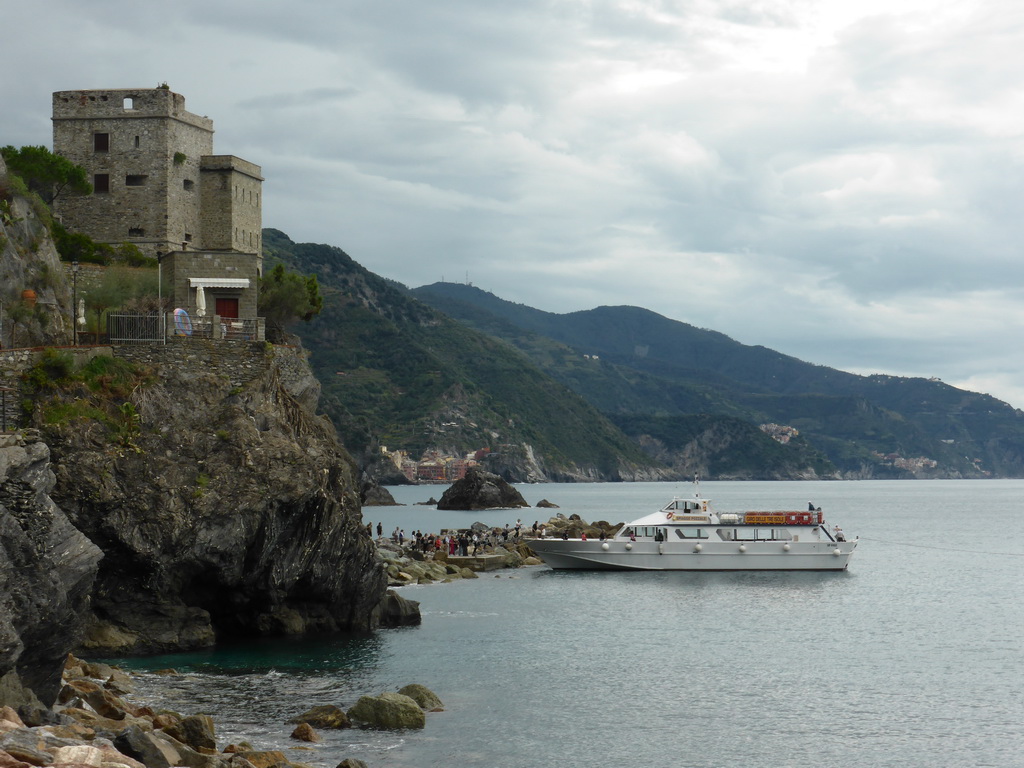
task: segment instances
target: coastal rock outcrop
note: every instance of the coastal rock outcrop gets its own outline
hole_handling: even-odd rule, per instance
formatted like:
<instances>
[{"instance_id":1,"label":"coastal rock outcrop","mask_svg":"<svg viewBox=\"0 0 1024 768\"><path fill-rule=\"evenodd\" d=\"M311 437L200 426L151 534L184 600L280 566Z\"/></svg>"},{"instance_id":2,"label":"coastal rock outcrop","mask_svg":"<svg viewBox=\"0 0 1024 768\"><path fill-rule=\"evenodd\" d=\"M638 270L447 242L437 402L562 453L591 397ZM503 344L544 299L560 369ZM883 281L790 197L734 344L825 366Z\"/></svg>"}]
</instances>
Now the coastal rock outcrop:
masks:
<instances>
[{"instance_id":1,"label":"coastal rock outcrop","mask_svg":"<svg viewBox=\"0 0 1024 768\"><path fill-rule=\"evenodd\" d=\"M405 686L398 691L398 693L412 698L424 711L431 712L443 711L443 704L437 695L427 687L417 683L413 683Z\"/></svg>"},{"instance_id":2,"label":"coastal rock outcrop","mask_svg":"<svg viewBox=\"0 0 1024 768\"><path fill-rule=\"evenodd\" d=\"M370 727L385 729L421 729L425 727L426 720L424 711L416 701L409 696L392 692L385 692L375 696L362 696L347 713L350 719Z\"/></svg>"},{"instance_id":3,"label":"coastal rock outcrop","mask_svg":"<svg viewBox=\"0 0 1024 768\"><path fill-rule=\"evenodd\" d=\"M143 653L204 647L224 638L372 628L378 620L387 579L360 516L358 473L330 423L312 413L311 374L302 352L258 343L220 343L191 340L134 353L121 349L95 388L82 385L72 373L50 376L35 397L35 418L50 444L57 481L53 496L74 524L104 552L92 599L93 615L82 647L93 653ZM70 401L91 418L61 417Z\"/></svg>"},{"instance_id":4,"label":"coastal rock outcrop","mask_svg":"<svg viewBox=\"0 0 1024 768\"><path fill-rule=\"evenodd\" d=\"M88 609L90 593L102 555L99 549L75 528L50 496L54 483L49 450L35 433L0 435L0 705L21 706L52 705L58 694L66 654L81 636L81 619Z\"/></svg>"},{"instance_id":5,"label":"coastal rock outcrop","mask_svg":"<svg viewBox=\"0 0 1024 768\"><path fill-rule=\"evenodd\" d=\"M360 494L362 506L396 506L397 504L392 494L385 488L374 482L364 480L361 485Z\"/></svg>"},{"instance_id":6,"label":"coastal rock outcrop","mask_svg":"<svg viewBox=\"0 0 1024 768\"><path fill-rule=\"evenodd\" d=\"M476 467L472 467L466 473L464 478L455 482L445 491L437 505L438 510L480 510L498 508L521 508L530 506L518 491L499 476Z\"/></svg>"}]
</instances>

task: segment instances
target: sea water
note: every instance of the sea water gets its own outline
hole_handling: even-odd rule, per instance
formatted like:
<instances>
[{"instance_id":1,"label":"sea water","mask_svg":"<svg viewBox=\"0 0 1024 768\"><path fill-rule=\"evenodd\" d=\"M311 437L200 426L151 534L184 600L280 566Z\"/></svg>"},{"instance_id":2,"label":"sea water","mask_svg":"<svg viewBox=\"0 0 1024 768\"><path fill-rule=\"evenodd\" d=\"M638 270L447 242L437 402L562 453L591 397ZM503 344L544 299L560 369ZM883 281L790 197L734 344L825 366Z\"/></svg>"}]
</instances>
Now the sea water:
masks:
<instances>
[{"instance_id":1,"label":"sea water","mask_svg":"<svg viewBox=\"0 0 1024 768\"><path fill-rule=\"evenodd\" d=\"M1024 614L1019 596L1024 579L1024 481L867 481L859 482L707 482L699 490L720 512L766 509L805 510L810 500L860 544L848 571L839 573L556 572L542 566L484 574L478 580L402 588L403 596L420 601L423 622L418 627L304 641L265 641L193 654L121 661L139 671L138 698L182 712L212 714L218 725L218 745L245 740L261 749L283 749L291 760L331 768L348 756L374 766L471 766L591 768L611 764L648 767L1005 766L1024 764ZM465 527L478 520L500 527L521 518L526 528L557 513L616 523L656 510L673 495L692 495L689 484L520 485L528 503L549 499L560 508L447 513L412 503L440 496L443 486L391 488L401 506L364 509L364 521L407 531ZM290 740L288 719L317 704L351 707L359 697L416 682L431 688L444 701L445 711L428 714L424 730L397 732L361 730L321 731L322 743L309 745ZM161 667L175 667L177 676L154 675Z\"/></svg>"}]
</instances>

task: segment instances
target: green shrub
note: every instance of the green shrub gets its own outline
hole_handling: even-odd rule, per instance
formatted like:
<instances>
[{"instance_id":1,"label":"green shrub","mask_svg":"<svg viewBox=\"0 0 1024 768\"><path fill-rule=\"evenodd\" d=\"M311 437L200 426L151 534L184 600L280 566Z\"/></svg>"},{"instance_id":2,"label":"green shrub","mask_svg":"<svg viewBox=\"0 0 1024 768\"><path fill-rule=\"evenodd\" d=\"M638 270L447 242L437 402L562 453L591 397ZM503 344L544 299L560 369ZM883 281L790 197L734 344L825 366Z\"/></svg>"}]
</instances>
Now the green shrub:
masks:
<instances>
[{"instance_id":1,"label":"green shrub","mask_svg":"<svg viewBox=\"0 0 1024 768\"><path fill-rule=\"evenodd\" d=\"M34 389L39 390L66 382L74 376L74 360L70 353L59 351L48 347L43 352L38 362L24 374L24 378Z\"/></svg>"}]
</instances>

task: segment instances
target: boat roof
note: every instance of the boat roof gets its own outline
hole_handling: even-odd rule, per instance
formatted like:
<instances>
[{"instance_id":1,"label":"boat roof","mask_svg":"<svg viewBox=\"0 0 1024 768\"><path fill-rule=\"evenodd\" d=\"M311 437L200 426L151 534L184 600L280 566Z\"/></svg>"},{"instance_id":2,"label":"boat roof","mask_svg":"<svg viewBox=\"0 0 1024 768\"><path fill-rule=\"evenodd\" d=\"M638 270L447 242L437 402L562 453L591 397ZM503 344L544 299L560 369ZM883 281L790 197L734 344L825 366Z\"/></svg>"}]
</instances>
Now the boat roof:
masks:
<instances>
[{"instance_id":1,"label":"boat roof","mask_svg":"<svg viewBox=\"0 0 1024 768\"><path fill-rule=\"evenodd\" d=\"M626 527L647 526L657 526L676 525L683 523L691 522L695 524L700 523L707 524L710 520L709 513L697 511L693 516L692 521L688 521L687 516L683 514L669 519L664 509L626 523Z\"/></svg>"}]
</instances>

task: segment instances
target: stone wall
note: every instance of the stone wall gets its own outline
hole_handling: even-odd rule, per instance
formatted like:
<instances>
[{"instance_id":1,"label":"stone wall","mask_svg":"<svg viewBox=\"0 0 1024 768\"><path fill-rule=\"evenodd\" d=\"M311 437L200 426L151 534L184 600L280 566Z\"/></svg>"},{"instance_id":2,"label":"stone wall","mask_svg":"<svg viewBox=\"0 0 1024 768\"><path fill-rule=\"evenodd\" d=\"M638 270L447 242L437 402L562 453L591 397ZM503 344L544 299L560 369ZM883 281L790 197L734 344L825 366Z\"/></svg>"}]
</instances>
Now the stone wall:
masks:
<instances>
[{"instance_id":1,"label":"stone wall","mask_svg":"<svg viewBox=\"0 0 1024 768\"><path fill-rule=\"evenodd\" d=\"M201 373L214 372L227 378L232 386L239 387L264 374L273 363L276 355L271 352L273 346L263 342L224 341L176 337L168 340L168 344L136 345L127 345L112 347L112 355L143 365L174 366L180 370Z\"/></svg>"},{"instance_id":2,"label":"stone wall","mask_svg":"<svg viewBox=\"0 0 1024 768\"><path fill-rule=\"evenodd\" d=\"M197 291L189 284L189 278L234 278L250 280L248 288L205 288L207 317L215 314L217 296L238 298L238 318L247 319L256 318L259 266L262 260L256 254L227 251L179 251L168 254L163 260L165 295L169 296L173 306L185 309L192 317L196 316Z\"/></svg>"},{"instance_id":3,"label":"stone wall","mask_svg":"<svg viewBox=\"0 0 1024 768\"><path fill-rule=\"evenodd\" d=\"M168 340L168 344L150 344L62 348L61 351L72 355L78 368L98 355L115 356L141 365L154 366L174 366L180 370L201 373L215 372L226 377L233 387L240 387L266 373L271 366L276 366L282 387L311 410L315 408L320 394L319 384L313 376L306 360L308 353L300 347L277 346L262 342L227 341L178 337ZM42 350L19 349L15 350L0 350L0 388L10 389L0 397L6 407L0 415L6 420L6 431L15 431L24 425L22 376L39 361Z\"/></svg>"},{"instance_id":4,"label":"stone wall","mask_svg":"<svg viewBox=\"0 0 1024 768\"><path fill-rule=\"evenodd\" d=\"M262 253L261 226L261 191L262 179L260 167L235 156L205 156L201 162L202 184L201 216L202 220L203 247L208 249L235 250L250 253Z\"/></svg>"},{"instance_id":5,"label":"stone wall","mask_svg":"<svg viewBox=\"0 0 1024 768\"><path fill-rule=\"evenodd\" d=\"M36 364L42 354L42 349L12 349L0 351L0 388L8 389L0 397L3 418L0 422L0 426L5 425L8 432L19 429L24 424L22 376ZM112 347L71 347L60 350L73 356L76 367L80 367L93 357L100 355L113 355Z\"/></svg>"}]
</instances>

